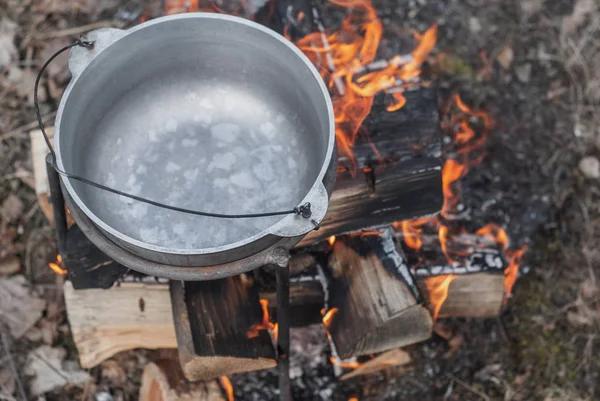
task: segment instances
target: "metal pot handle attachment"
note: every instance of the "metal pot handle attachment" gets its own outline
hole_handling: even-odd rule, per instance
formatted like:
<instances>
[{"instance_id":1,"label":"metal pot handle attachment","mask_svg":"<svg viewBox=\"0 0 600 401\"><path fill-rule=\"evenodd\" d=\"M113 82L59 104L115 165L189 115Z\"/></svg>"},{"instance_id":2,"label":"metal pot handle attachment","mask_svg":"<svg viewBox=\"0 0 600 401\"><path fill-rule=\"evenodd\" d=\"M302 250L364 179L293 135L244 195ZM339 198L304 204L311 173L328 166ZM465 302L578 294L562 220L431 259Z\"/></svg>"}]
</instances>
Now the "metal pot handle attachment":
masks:
<instances>
[{"instance_id":1,"label":"metal pot handle attachment","mask_svg":"<svg viewBox=\"0 0 600 401\"><path fill-rule=\"evenodd\" d=\"M68 66L73 78L77 77L102 51L126 34L125 30L114 28L102 28L90 32L86 34L85 39L88 43L93 41L94 45L92 49L77 46L71 49L71 51L68 62Z\"/></svg>"}]
</instances>

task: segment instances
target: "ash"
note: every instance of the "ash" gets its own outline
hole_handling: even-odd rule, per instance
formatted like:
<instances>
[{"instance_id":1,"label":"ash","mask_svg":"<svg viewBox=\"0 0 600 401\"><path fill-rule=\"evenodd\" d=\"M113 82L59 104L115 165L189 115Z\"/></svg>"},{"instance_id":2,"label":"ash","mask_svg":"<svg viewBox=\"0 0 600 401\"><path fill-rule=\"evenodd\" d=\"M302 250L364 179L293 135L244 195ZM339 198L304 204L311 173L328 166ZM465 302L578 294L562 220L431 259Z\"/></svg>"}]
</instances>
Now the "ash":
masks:
<instances>
[{"instance_id":1,"label":"ash","mask_svg":"<svg viewBox=\"0 0 600 401\"><path fill-rule=\"evenodd\" d=\"M336 378L333 367L329 361L331 352L329 343L322 325L318 324L300 328L291 328L290 365L290 375L292 386L292 396L295 401L319 401L323 400L346 401L348 397L344 388L344 384ZM279 395L278 382L278 369L233 375L231 379L235 392L235 401L259 401L278 400Z\"/></svg>"}]
</instances>

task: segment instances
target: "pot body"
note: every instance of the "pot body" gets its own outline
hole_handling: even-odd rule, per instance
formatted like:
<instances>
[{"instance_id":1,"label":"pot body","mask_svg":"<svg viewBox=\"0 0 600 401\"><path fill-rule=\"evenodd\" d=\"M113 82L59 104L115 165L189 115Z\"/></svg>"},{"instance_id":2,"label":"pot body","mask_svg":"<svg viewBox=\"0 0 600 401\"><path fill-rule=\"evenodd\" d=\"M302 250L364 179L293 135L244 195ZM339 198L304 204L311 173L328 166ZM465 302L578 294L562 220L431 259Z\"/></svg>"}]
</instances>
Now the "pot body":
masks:
<instances>
[{"instance_id":1,"label":"pot body","mask_svg":"<svg viewBox=\"0 0 600 401\"><path fill-rule=\"evenodd\" d=\"M292 44L277 34L255 23L235 17L213 14L193 13L155 19L126 31L106 29L91 32L86 39L96 42L92 50L77 47L72 50L69 63L73 76L60 104L55 127L55 142L58 166L66 171L131 194L174 206L222 214L243 214L288 210L310 201L312 213L310 218L294 215L240 219L197 216L169 210L129 199L65 178L63 184L70 203L107 239L133 256L167 266L195 267L225 265L280 246L288 249L323 219L335 178L336 160L333 110L327 90L318 73L307 58Z\"/></svg>"}]
</instances>

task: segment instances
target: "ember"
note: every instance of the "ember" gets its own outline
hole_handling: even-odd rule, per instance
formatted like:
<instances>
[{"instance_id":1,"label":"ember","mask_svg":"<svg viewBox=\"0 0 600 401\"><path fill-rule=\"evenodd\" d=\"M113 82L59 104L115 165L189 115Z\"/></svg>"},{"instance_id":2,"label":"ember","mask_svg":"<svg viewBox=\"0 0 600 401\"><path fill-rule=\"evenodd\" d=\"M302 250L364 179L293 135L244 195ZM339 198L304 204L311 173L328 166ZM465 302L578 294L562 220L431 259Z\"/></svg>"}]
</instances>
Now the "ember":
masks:
<instances>
[{"instance_id":1,"label":"ember","mask_svg":"<svg viewBox=\"0 0 600 401\"><path fill-rule=\"evenodd\" d=\"M361 365L362 364L357 361L349 362L345 362L338 359L332 356L331 358L330 356L330 362L335 365L339 366L346 369L355 369L361 366Z\"/></svg>"},{"instance_id":2,"label":"ember","mask_svg":"<svg viewBox=\"0 0 600 401\"><path fill-rule=\"evenodd\" d=\"M337 308L333 308L329 310L328 310L323 317L323 324L324 324L326 328L329 328L331 321L333 317L338 311L338 309Z\"/></svg>"},{"instance_id":3,"label":"ember","mask_svg":"<svg viewBox=\"0 0 600 401\"><path fill-rule=\"evenodd\" d=\"M67 274L67 270L66 270L61 267L62 265L62 258L60 254L57 254L56 258L56 262L52 262L48 263L48 265L52 271L53 271L57 274L61 275L65 275Z\"/></svg>"},{"instance_id":4,"label":"ember","mask_svg":"<svg viewBox=\"0 0 600 401\"><path fill-rule=\"evenodd\" d=\"M250 327L247 333L247 338L256 338L259 334L259 330L272 330L273 335L275 340L277 339L277 324L274 324L270 321L268 309L268 300L264 299L260 299L260 303L262 310L262 319L261 323L255 324Z\"/></svg>"},{"instance_id":5,"label":"ember","mask_svg":"<svg viewBox=\"0 0 600 401\"><path fill-rule=\"evenodd\" d=\"M336 238L335 236L331 236L328 238L328 242L330 246L333 246L334 242L335 244Z\"/></svg>"}]
</instances>

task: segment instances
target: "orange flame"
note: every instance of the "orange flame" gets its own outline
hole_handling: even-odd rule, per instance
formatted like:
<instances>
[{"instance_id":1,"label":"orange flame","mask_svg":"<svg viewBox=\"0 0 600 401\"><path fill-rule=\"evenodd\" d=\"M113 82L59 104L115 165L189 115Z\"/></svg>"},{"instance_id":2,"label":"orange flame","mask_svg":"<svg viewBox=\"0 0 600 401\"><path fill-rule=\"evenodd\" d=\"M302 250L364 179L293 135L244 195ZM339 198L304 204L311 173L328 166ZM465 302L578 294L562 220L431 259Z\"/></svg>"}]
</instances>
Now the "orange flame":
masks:
<instances>
[{"instance_id":1,"label":"orange flame","mask_svg":"<svg viewBox=\"0 0 600 401\"><path fill-rule=\"evenodd\" d=\"M425 282L429 294L430 300L430 307L433 309L432 314L433 319L436 321L443 304L447 298L450 284L456 277L456 275L449 274L451 275L443 275L431 277L427 278Z\"/></svg>"},{"instance_id":2,"label":"orange flame","mask_svg":"<svg viewBox=\"0 0 600 401\"><path fill-rule=\"evenodd\" d=\"M182 13L189 12L194 12L199 11L199 0L165 0L164 5L165 13L169 15L172 14Z\"/></svg>"},{"instance_id":3,"label":"orange flame","mask_svg":"<svg viewBox=\"0 0 600 401\"><path fill-rule=\"evenodd\" d=\"M510 244L508 236L504 229L497 225L492 223L490 223L485 226L479 229L476 233L477 236L488 237L492 239L496 244L500 245L503 250L507 250Z\"/></svg>"},{"instance_id":4,"label":"orange flame","mask_svg":"<svg viewBox=\"0 0 600 401\"><path fill-rule=\"evenodd\" d=\"M329 328L331 324L331 321L334 315L338 312L338 308L332 308L326 312L322 320L326 328Z\"/></svg>"},{"instance_id":5,"label":"orange flame","mask_svg":"<svg viewBox=\"0 0 600 401\"><path fill-rule=\"evenodd\" d=\"M418 250L422 249L422 236L424 232L437 232L441 248L449 265L455 261L453 256L461 252L452 244L456 233L466 233L465 228L451 230L446 220L457 213L461 200L462 193L460 183L460 179L464 177L472 166L481 162L483 157L481 150L492 131L494 124L493 119L483 111L474 109L465 104L459 95L454 95L451 103L447 110L448 115L453 105L457 109L443 125L446 133L451 137L454 157L447 160L442 169L442 183L444 198L444 202L440 216L419 219L395 223L394 228L402 230L404 243L411 249ZM505 291L507 297L511 291L517 276L518 270L525 248L514 250L509 250L510 240L504 229L495 224L490 223L474 232L476 236L489 238L504 252L509 265L505 271ZM432 295L430 302L433 312L434 318L437 318L442 305L447 296L449 285L455 277L451 275L428 278L427 285ZM479 124L480 129L475 129L475 124Z\"/></svg>"},{"instance_id":6,"label":"orange flame","mask_svg":"<svg viewBox=\"0 0 600 401\"><path fill-rule=\"evenodd\" d=\"M336 240L336 236L330 236L327 241L328 241L329 245L332 246L333 246Z\"/></svg>"},{"instance_id":7,"label":"orange flame","mask_svg":"<svg viewBox=\"0 0 600 401\"><path fill-rule=\"evenodd\" d=\"M348 401L359 401L358 398L354 397L350 397L352 398L348 399Z\"/></svg>"},{"instance_id":8,"label":"orange flame","mask_svg":"<svg viewBox=\"0 0 600 401\"><path fill-rule=\"evenodd\" d=\"M67 270L66 270L61 267L62 265L62 258L60 254L57 254L56 258L56 262L52 262L48 263L49 268L52 270L57 274L61 275L65 275L67 274Z\"/></svg>"},{"instance_id":9,"label":"orange flame","mask_svg":"<svg viewBox=\"0 0 600 401\"><path fill-rule=\"evenodd\" d=\"M321 31L310 34L297 41L296 44L318 68L328 87L332 89L338 148L341 155L347 157L351 164L350 170L353 175L357 170L352 149L364 120L370 112L375 94L389 91L391 101L387 107L387 111L397 111L405 105L406 100L402 92L406 87L416 84L410 80L417 78L421 72L420 68L435 46L437 35L437 26L433 26L419 38L419 42L408 62L401 56L397 56L388 61L382 69L370 72L369 66L375 59L382 35L382 24L370 0L330 0L336 5L347 8L349 12L338 31L333 33Z\"/></svg>"},{"instance_id":10,"label":"orange flame","mask_svg":"<svg viewBox=\"0 0 600 401\"><path fill-rule=\"evenodd\" d=\"M276 325L270 322L269 314L268 309L268 300L264 299L260 299L259 301L261 305L262 311L262 322L254 324L248 329L247 336L249 338L256 338L259 334L259 330L276 330Z\"/></svg>"},{"instance_id":11,"label":"orange flame","mask_svg":"<svg viewBox=\"0 0 600 401\"><path fill-rule=\"evenodd\" d=\"M505 271L505 282L504 280L505 295L504 302L506 303L512 291L515 282L518 276L518 270L521 263L524 254L527 249L527 245L523 245L520 249L507 251L506 254L508 258L509 264L508 268Z\"/></svg>"},{"instance_id":12,"label":"orange flame","mask_svg":"<svg viewBox=\"0 0 600 401\"><path fill-rule=\"evenodd\" d=\"M442 216L446 216L452 212L455 211L460 201L460 188L456 189L453 186L459 179L465 176L468 171L468 167L465 165L460 163L453 159L449 159L444 165L442 172L442 180L444 199L444 203L441 212Z\"/></svg>"},{"instance_id":13,"label":"orange flame","mask_svg":"<svg viewBox=\"0 0 600 401\"><path fill-rule=\"evenodd\" d=\"M232 385L230 379L226 376L220 376L219 381L226 393L228 401L234 401L234 393Z\"/></svg>"},{"instance_id":14,"label":"orange flame","mask_svg":"<svg viewBox=\"0 0 600 401\"><path fill-rule=\"evenodd\" d=\"M330 362L335 365L339 366L346 369L355 369L361 366L362 364L357 361L351 362L347 362L341 361L336 358L332 356L331 358L330 356Z\"/></svg>"}]
</instances>

